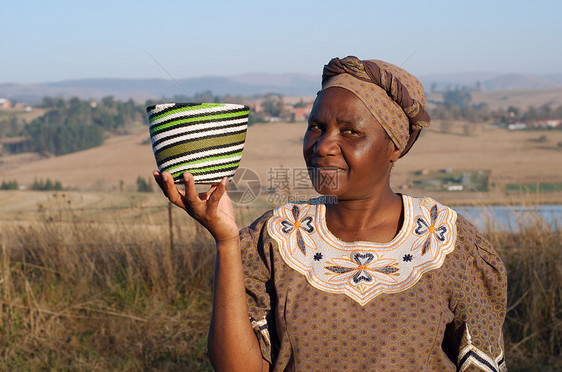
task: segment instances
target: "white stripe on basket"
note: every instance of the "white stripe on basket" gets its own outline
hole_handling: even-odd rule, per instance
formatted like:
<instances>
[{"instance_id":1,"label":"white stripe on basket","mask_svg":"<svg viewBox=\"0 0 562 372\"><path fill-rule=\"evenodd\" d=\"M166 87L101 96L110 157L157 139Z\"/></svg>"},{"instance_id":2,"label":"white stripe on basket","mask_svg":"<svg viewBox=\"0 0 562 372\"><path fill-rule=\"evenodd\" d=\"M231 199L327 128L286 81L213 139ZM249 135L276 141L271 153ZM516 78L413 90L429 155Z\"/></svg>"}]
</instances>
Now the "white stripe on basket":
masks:
<instances>
[{"instance_id":1,"label":"white stripe on basket","mask_svg":"<svg viewBox=\"0 0 562 372\"><path fill-rule=\"evenodd\" d=\"M156 104L153 110L151 110L150 114L156 114L168 108L172 107L176 105L175 103L168 103L164 104Z\"/></svg>"},{"instance_id":2,"label":"white stripe on basket","mask_svg":"<svg viewBox=\"0 0 562 372\"><path fill-rule=\"evenodd\" d=\"M154 152L158 151L161 148L178 142L190 140L194 140L198 138L215 135L225 134L230 133L241 132L246 129L247 125L241 125L233 127L227 128L223 128L201 132L188 134L171 138L163 141L157 145L153 147Z\"/></svg>"},{"instance_id":3,"label":"white stripe on basket","mask_svg":"<svg viewBox=\"0 0 562 372\"><path fill-rule=\"evenodd\" d=\"M172 166L172 165L188 161L191 161L199 159L210 156L216 156L230 152L244 149L244 144L239 144L237 145L231 146L223 148L208 150L195 153L172 159L167 161L160 165L160 169Z\"/></svg>"},{"instance_id":4,"label":"white stripe on basket","mask_svg":"<svg viewBox=\"0 0 562 372\"><path fill-rule=\"evenodd\" d=\"M150 122L150 127L157 125L162 122L174 119L185 117L203 116L202 115L218 113L235 109L243 108L245 106L241 105L229 104L224 104L224 105L199 109L193 110L188 110L179 112L164 116L158 119L154 120ZM155 109L150 113L160 112ZM178 109L182 109L179 106ZM167 108L172 106L168 106Z\"/></svg>"},{"instance_id":5,"label":"white stripe on basket","mask_svg":"<svg viewBox=\"0 0 562 372\"><path fill-rule=\"evenodd\" d=\"M185 134L200 130L204 130L208 129L219 128L226 126L238 124L244 124L247 128L247 119L236 119L234 120L197 124L189 125L189 127L185 126L168 130L151 136L153 143L162 139L165 138L181 134Z\"/></svg>"}]
</instances>

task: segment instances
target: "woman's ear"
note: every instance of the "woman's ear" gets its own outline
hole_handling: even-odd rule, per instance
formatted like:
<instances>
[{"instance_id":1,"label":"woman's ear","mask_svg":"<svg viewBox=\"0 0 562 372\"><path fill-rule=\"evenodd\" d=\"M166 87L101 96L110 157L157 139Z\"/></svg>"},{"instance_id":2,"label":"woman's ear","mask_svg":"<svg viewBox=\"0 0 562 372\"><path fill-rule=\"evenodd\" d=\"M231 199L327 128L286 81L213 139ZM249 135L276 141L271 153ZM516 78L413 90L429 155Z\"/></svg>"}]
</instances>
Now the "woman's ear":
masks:
<instances>
[{"instance_id":1,"label":"woman's ear","mask_svg":"<svg viewBox=\"0 0 562 372\"><path fill-rule=\"evenodd\" d=\"M390 158L390 162L392 163L396 162L399 158L401 154L401 151L396 147L397 146L393 143L392 142L393 148Z\"/></svg>"}]
</instances>

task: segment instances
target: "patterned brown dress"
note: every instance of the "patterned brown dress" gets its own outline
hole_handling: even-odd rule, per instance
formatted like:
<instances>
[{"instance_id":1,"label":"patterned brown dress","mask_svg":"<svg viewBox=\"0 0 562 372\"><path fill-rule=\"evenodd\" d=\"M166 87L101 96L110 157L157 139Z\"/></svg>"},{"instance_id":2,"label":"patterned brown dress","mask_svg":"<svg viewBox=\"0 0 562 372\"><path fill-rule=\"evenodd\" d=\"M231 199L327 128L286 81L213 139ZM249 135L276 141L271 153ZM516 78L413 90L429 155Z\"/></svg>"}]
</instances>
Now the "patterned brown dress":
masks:
<instances>
[{"instance_id":1,"label":"patterned brown dress","mask_svg":"<svg viewBox=\"0 0 562 372\"><path fill-rule=\"evenodd\" d=\"M415 198L403 196L404 224L397 236L387 244L367 242L343 242L330 233L326 227L324 198L313 199L305 203L290 203L268 212L241 231L242 254L250 319L258 337L263 358L272 363L274 371L359 371L506 371L503 350L502 327L506 310L506 273L503 263L491 246L470 223L451 209L429 198Z\"/></svg>"}]
</instances>

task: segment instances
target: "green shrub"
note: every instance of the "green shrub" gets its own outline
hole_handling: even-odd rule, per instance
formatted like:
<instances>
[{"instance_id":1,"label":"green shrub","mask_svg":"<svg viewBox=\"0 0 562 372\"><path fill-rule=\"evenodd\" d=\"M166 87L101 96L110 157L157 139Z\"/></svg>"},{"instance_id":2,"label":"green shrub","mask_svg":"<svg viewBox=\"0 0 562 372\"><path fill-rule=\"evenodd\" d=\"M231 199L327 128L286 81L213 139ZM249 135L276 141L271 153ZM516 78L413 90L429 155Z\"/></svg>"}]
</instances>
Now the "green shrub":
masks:
<instances>
[{"instance_id":1,"label":"green shrub","mask_svg":"<svg viewBox=\"0 0 562 372\"><path fill-rule=\"evenodd\" d=\"M48 177L46 181L40 180L35 180L31 188L32 190L41 191L62 191L63 189L62 185L60 181L51 181Z\"/></svg>"},{"instance_id":2,"label":"green shrub","mask_svg":"<svg viewBox=\"0 0 562 372\"><path fill-rule=\"evenodd\" d=\"M19 186L17 181L15 180L5 181L3 180L1 185L0 186L0 190L15 190L19 189Z\"/></svg>"}]
</instances>

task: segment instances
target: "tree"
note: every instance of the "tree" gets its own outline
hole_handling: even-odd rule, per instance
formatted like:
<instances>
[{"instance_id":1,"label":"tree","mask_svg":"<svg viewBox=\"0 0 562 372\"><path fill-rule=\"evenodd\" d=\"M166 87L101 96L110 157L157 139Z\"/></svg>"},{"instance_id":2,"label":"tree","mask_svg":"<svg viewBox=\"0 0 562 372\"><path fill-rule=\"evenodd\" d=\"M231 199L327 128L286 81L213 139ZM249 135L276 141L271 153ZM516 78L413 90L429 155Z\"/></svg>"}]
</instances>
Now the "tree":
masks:
<instances>
[{"instance_id":1,"label":"tree","mask_svg":"<svg viewBox=\"0 0 562 372\"><path fill-rule=\"evenodd\" d=\"M61 155L82 150L101 145L104 139L104 131L110 131L117 134L126 132L126 125L139 121L146 122L144 108L135 104L132 100L125 102L117 101L110 95L102 99L100 104L86 100L82 100L76 97L72 98L67 102L60 98L44 97L43 102L44 107L51 108L44 115L34 120L23 128L21 135L28 137L28 141L12 151L29 151Z\"/></svg>"},{"instance_id":2,"label":"tree","mask_svg":"<svg viewBox=\"0 0 562 372\"><path fill-rule=\"evenodd\" d=\"M4 181L3 179L1 186L0 184L0 189L3 190L18 190L19 188L18 182L16 180Z\"/></svg>"},{"instance_id":3,"label":"tree","mask_svg":"<svg viewBox=\"0 0 562 372\"><path fill-rule=\"evenodd\" d=\"M469 123L465 123L463 126L463 133L465 136L469 136L473 135L475 129L473 124Z\"/></svg>"},{"instance_id":4,"label":"tree","mask_svg":"<svg viewBox=\"0 0 562 372\"><path fill-rule=\"evenodd\" d=\"M463 107L467 105L471 101L471 97L470 93L468 89L464 88L446 91L443 95L445 105L455 106L459 107Z\"/></svg>"},{"instance_id":5,"label":"tree","mask_svg":"<svg viewBox=\"0 0 562 372\"><path fill-rule=\"evenodd\" d=\"M452 122L449 120L442 120L441 123L440 128L443 133L450 133L453 125L452 126Z\"/></svg>"},{"instance_id":6,"label":"tree","mask_svg":"<svg viewBox=\"0 0 562 372\"><path fill-rule=\"evenodd\" d=\"M35 180L33 184L32 185L32 190L43 191L62 191L62 185L60 181L57 181L53 182L48 177L46 181L40 180Z\"/></svg>"},{"instance_id":7,"label":"tree","mask_svg":"<svg viewBox=\"0 0 562 372\"><path fill-rule=\"evenodd\" d=\"M273 117L279 117L283 111L284 105L283 97L280 94L268 93L265 97L264 101L262 102L262 106L265 113Z\"/></svg>"},{"instance_id":8,"label":"tree","mask_svg":"<svg viewBox=\"0 0 562 372\"><path fill-rule=\"evenodd\" d=\"M437 91L437 84L436 82L432 82L430 90L432 93L436 93Z\"/></svg>"},{"instance_id":9,"label":"tree","mask_svg":"<svg viewBox=\"0 0 562 372\"><path fill-rule=\"evenodd\" d=\"M153 187L149 180L148 181L142 177L140 176L139 175L136 182L137 184L137 191L140 192L151 192L153 191Z\"/></svg>"}]
</instances>

